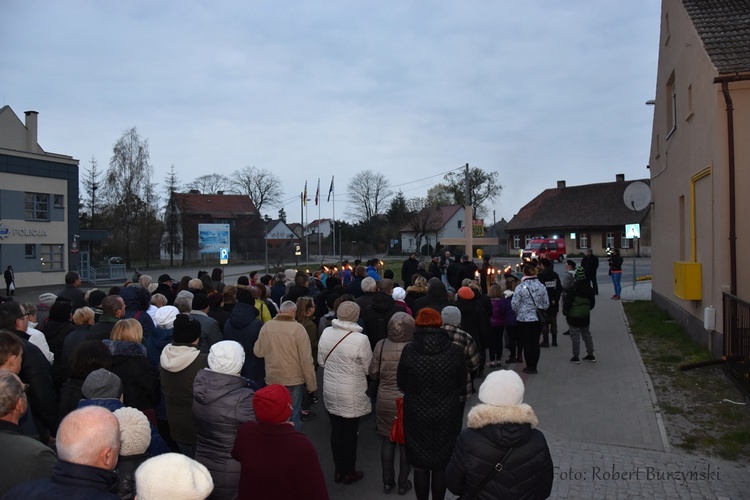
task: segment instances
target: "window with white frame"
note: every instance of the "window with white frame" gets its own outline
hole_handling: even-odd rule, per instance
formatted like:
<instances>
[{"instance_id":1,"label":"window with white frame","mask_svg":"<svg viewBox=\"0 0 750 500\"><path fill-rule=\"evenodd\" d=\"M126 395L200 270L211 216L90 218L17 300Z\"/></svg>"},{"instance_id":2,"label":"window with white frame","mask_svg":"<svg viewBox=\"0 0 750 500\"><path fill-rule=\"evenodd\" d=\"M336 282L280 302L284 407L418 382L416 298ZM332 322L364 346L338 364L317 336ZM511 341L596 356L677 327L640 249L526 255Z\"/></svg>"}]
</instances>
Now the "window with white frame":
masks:
<instances>
[{"instance_id":1,"label":"window with white frame","mask_svg":"<svg viewBox=\"0 0 750 500\"><path fill-rule=\"evenodd\" d=\"M41 271L59 271L64 269L63 264L64 248L64 244L40 244L40 255Z\"/></svg>"},{"instance_id":2,"label":"window with white frame","mask_svg":"<svg viewBox=\"0 0 750 500\"><path fill-rule=\"evenodd\" d=\"M610 232L606 233L606 246L610 248L614 249L615 245L614 240L614 233Z\"/></svg>"},{"instance_id":3,"label":"window with white frame","mask_svg":"<svg viewBox=\"0 0 750 500\"><path fill-rule=\"evenodd\" d=\"M513 248L515 249L519 249L520 247L520 235L514 235L513 238Z\"/></svg>"},{"instance_id":4,"label":"window with white frame","mask_svg":"<svg viewBox=\"0 0 750 500\"><path fill-rule=\"evenodd\" d=\"M45 193L39 193L25 192L25 220L40 220L45 221L49 220L49 194Z\"/></svg>"},{"instance_id":5,"label":"window with white frame","mask_svg":"<svg viewBox=\"0 0 750 500\"><path fill-rule=\"evenodd\" d=\"M527 247L529 243L533 237L534 236L526 235L525 238L525 244L524 242L525 247Z\"/></svg>"},{"instance_id":6,"label":"window with white frame","mask_svg":"<svg viewBox=\"0 0 750 500\"><path fill-rule=\"evenodd\" d=\"M582 249L589 249L588 234L584 233L580 233L579 236L579 247Z\"/></svg>"},{"instance_id":7,"label":"window with white frame","mask_svg":"<svg viewBox=\"0 0 750 500\"><path fill-rule=\"evenodd\" d=\"M621 232L621 247L624 249L630 248L630 245L632 240L627 238L625 232Z\"/></svg>"}]
</instances>

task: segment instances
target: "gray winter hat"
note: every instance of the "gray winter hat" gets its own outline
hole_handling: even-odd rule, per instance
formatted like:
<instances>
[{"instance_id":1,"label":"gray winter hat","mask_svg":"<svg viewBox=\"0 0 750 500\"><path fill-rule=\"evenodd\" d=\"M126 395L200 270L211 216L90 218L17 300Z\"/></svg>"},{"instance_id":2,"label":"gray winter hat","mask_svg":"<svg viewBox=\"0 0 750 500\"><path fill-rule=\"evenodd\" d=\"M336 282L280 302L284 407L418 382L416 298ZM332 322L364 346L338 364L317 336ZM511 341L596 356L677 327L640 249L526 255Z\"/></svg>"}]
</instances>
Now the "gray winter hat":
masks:
<instances>
[{"instance_id":1,"label":"gray winter hat","mask_svg":"<svg viewBox=\"0 0 750 500\"><path fill-rule=\"evenodd\" d=\"M461 323L462 318L461 311L457 307L453 306L447 306L442 310L441 314L444 324L448 325L459 326Z\"/></svg>"},{"instance_id":2,"label":"gray winter hat","mask_svg":"<svg viewBox=\"0 0 750 500\"><path fill-rule=\"evenodd\" d=\"M351 301L347 301L341 303L336 311L337 319L344 321L353 322L357 322L359 318L360 312L360 308L356 302Z\"/></svg>"},{"instance_id":3,"label":"gray winter hat","mask_svg":"<svg viewBox=\"0 0 750 500\"><path fill-rule=\"evenodd\" d=\"M118 399L123 393L122 383L120 378L115 374L103 368L100 368L90 373L86 378L82 387L82 395L87 399Z\"/></svg>"}]
</instances>

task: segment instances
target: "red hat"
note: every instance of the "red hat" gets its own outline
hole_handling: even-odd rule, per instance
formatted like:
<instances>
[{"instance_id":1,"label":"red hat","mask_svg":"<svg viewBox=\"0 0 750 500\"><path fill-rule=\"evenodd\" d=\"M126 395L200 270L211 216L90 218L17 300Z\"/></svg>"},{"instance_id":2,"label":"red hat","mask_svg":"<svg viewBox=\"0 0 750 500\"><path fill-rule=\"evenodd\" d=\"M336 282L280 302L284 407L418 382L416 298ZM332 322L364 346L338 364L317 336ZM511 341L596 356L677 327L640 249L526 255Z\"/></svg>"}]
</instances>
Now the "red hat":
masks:
<instances>
[{"instance_id":1,"label":"red hat","mask_svg":"<svg viewBox=\"0 0 750 500\"><path fill-rule=\"evenodd\" d=\"M470 300L474 298L475 296L474 292L470 287L464 286L459 289L458 293L458 297L464 300Z\"/></svg>"},{"instance_id":2,"label":"red hat","mask_svg":"<svg viewBox=\"0 0 750 500\"><path fill-rule=\"evenodd\" d=\"M257 421L275 424L287 422L291 416L292 412L292 401L290 392L285 386L278 384L272 384L261 389L255 392L253 398L253 407Z\"/></svg>"}]
</instances>

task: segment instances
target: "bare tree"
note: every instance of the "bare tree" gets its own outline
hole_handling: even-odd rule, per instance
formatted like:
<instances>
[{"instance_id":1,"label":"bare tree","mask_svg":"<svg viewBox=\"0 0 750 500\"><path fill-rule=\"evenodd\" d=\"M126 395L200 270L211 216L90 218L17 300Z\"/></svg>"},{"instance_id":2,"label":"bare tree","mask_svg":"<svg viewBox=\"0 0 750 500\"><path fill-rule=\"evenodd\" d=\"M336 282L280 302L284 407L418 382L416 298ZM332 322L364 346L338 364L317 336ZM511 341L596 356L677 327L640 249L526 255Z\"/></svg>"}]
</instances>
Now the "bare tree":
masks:
<instances>
[{"instance_id":1,"label":"bare tree","mask_svg":"<svg viewBox=\"0 0 750 500\"><path fill-rule=\"evenodd\" d=\"M349 214L363 223L371 220L376 216L381 214L387 207L387 200L394 194L390 187L390 181L381 173L375 173L369 170L365 170L355 175L349 182L347 186L347 193L349 197Z\"/></svg>"},{"instance_id":2,"label":"bare tree","mask_svg":"<svg viewBox=\"0 0 750 500\"><path fill-rule=\"evenodd\" d=\"M422 239L432 234L436 235L437 242L437 235L440 230L442 225L442 221L440 208L430 204L428 198L415 197L407 200L407 206L409 210L409 215L407 219L407 225L414 234L416 242L417 253L420 253Z\"/></svg>"},{"instance_id":3,"label":"bare tree","mask_svg":"<svg viewBox=\"0 0 750 500\"><path fill-rule=\"evenodd\" d=\"M153 168L150 163L148 140L140 138L136 128L132 127L124 132L120 139L114 145L109 168L106 174L106 193L112 214L114 226L122 235L125 245L125 257L126 265L130 268L131 242L136 240L135 233L143 219L144 214L148 214L147 193L149 186L149 181L153 176Z\"/></svg>"},{"instance_id":4,"label":"bare tree","mask_svg":"<svg viewBox=\"0 0 750 500\"><path fill-rule=\"evenodd\" d=\"M485 212L483 205L486 201L491 201L500 196L503 187L499 182L498 178L499 176L498 172L486 172L479 168L474 167L469 169L469 186L471 203L474 208L475 214L481 214ZM465 179L464 170L452 172L446 175L447 189L452 193L457 204L465 204Z\"/></svg>"},{"instance_id":5,"label":"bare tree","mask_svg":"<svg viewBox=\"0 0 750 500\"><path fill-rule=\"evenodd\" d=\"M279 201L283 194L282 185L280 179L274 174L268 170L254 167L245 167L232 173L232 178L236 180L241 193L247 195L260 213L263 207L267 206L274 207L279 207Z\"/></svg>"},{"instance_id":6,"label":"bare tree","mask_svg":"<svg viewBox=\"0 0 750 500\"><path fill-rule=\"evenodd\" d=\"M214 194L220 192L232 192L232 183L228 177L221 174L213 173L200 176L186 186L189 189L197 190L203 194Z\"/></svg>"}]
</instances>

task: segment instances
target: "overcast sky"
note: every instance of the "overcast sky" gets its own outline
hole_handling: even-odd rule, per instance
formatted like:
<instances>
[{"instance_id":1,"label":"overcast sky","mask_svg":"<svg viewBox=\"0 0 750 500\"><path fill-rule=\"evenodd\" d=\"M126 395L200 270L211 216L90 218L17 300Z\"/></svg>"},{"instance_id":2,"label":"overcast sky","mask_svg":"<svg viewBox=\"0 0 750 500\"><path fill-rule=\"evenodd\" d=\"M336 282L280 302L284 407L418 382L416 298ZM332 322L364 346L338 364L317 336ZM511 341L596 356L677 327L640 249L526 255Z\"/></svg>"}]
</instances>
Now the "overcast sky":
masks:
<instances>
[{"instance_id":1,"label":"overcast sky","mask_svg":"<svg viewBox=\"0 0 750 500\"><path fill-rule=\"evenodd\" d=\"M467 164L498 173L504 188L489 210L507 221L538 193L564 179L570 185L614 181L617 172L629 179L646 178L653 108L644 104L655 92L660 5L656 0L600 1L318 1L78 1L0 0L0 97L23 121L23 111L39 111L39 143L44 150L79 158L83 177L93 154L102 169L108 168L114 142L133 125L148 143L160 190L172 163L184 184L205 173L227 173L249 165L274 171L282 181L288 221L300 220L298 197L307 179L310 197L320 177L323 218L332 216L332 205L324 200L335 174L336 219L346 218L346 184L355 173L368 169L385 174L407 197L422 196L448 172ZM309 221L317 218L317 207L310 205Z\"/></svg>"}]
</instances>

